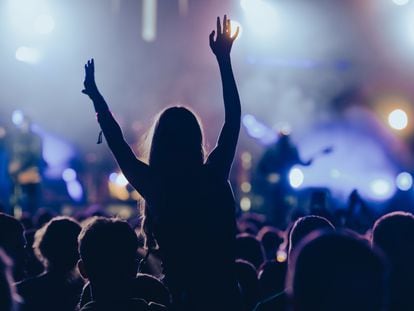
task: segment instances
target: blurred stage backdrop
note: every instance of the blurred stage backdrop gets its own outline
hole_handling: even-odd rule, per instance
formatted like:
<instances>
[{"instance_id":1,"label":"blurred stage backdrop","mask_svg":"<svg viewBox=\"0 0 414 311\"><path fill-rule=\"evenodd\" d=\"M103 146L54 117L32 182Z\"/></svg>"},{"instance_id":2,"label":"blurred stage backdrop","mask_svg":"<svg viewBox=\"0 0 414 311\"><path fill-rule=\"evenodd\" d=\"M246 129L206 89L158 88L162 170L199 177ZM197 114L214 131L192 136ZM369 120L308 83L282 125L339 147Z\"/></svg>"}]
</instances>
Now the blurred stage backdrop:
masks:
<instances>
[{"instance_id":1,"label":"blurred stage backdrop","mask_svg":"<svg viewBox=\"0 0 414 311\"><path fill-rule=\"evenodd\" d=\"M233 63L241 95L243 111L243 126L231 180L242 211L261 211L266 201L254 185L257 164L265 150L277 140L279 131L290 133L302 159L307 160L318 154L310 167L295 166L288 176L295 193L290 199L293 206L313 188L326 191L334 206L343 206L352 190L356 188L373 209L384 210L392 202L401 202L401 209L409 209L413 202L412 174L414 170L414 1L404 0L83 0L1 0L0 5L0 137L4 140L27 115L33 122L32 127L43 139L43 155L47 165L43 182L44 204L50 206L82 207L94 203L133 202L139 198L120 173L106 145L96 145L99 129L91 103L81 92L84 73L83 64L91 57L95 58L97 83L121 124L128 142L134 145L138 154L141 139L156 113L169 105L187 105L200 114L210 150L214 145L223 121L223 108L218 68L208 45L208 35L215 25L216 16L227 13L236 25L241 26L241 34L233 49ZM319 153L327 147L331 152Z\"/></svg>"}]
</instances>

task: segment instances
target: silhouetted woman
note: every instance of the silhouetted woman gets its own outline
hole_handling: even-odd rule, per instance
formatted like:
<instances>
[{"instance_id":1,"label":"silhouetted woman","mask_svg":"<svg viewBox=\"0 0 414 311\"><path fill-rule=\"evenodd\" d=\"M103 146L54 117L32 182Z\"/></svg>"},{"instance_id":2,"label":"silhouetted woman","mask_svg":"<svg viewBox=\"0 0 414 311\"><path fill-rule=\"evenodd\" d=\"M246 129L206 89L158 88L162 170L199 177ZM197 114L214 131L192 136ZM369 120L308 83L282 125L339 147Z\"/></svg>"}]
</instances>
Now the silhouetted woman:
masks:
<instances>
[{"instance_id":1,"label":"silhouetted woman","mask_svg":"<svg viewBox=\"0 0 414 311\"><path fill-rule=\"evenodd\" d=\"M230 22L224 15L223 27L217 17L217 36L214 30L210 35L210 46L218 61L222 80L225 111L225 122L215 148L206 159L203 150L203 134L196 116L185 107L172 107L162 111L154 125L148 164L139 161L124 139L120 128L95 84L93 59L85 65L86 74L83 93L87 94L93 101L99 123L109 146L126 178L146 201L144 227L149 247L159 246L164 268L166 285L172 293L174 306L180 310L238 310L238 291L234 271L234 247L236 231L234 209L234 199L228 180L229 173L234 156L240 128L241 107L238 93L231 66L230 52L239 30L232 37Z\"/></svg>"}]
</instances>

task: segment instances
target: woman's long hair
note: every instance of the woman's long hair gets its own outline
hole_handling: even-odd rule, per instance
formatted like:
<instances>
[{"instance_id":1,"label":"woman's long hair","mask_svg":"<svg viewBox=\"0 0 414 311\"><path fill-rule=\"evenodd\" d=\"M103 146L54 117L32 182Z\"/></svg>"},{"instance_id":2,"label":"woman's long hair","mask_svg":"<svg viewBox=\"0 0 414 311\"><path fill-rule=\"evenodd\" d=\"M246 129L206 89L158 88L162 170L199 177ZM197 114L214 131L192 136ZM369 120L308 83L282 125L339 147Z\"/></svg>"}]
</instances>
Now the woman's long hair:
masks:
<instances>
[{"instance_id":1,"label":"woman's long hair","mask_svg":"<svg viewBox=\"0 0 414 311\"><path fill-rule=\"evenodd\" d=\"M182 176L186 172L203 165L205 154L202 129L199 121L197 117L192 111L184 107L176 106L165 109L156 116L153 124L148 133L144 144L145 154L149 165L154 172L159 176L169 176L178 173ZM146 204L140 204L141 208L142 222L142 227L141 232L145 237L147 248L156 248L157 244L152 229L153 218L146 207Z\"/></svg>"}]
</instances>

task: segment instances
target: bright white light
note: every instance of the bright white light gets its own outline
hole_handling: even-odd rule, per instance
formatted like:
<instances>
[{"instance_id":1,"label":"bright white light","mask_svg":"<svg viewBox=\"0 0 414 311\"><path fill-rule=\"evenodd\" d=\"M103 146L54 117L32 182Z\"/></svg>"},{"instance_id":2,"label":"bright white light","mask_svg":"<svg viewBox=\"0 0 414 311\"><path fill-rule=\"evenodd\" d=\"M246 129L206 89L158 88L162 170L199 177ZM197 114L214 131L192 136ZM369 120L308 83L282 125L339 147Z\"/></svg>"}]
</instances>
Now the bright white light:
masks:
<instances>
[{"instance_id":1,"label":"bright white light","mask_svg":"<svg viewBox=\"0 0 414 311\"><path fill-rule=\"evenodd\" d=\"M113 183L115 183L118 175L118 174L114 172L109 175L109 180Z\"/></svg>"},{"instance_id":2,"label":"bright white light","mask_svg":"<svg viewBox=\"0 0 414 311\"><path fill-rule=\"evenodd\" d=\"M389 125L393 128L397 130L402 130L407 127L408 123L408 118L406 112L400 109L396 109L389 114L388 119Z\"/></svg>"},{"instance_id":3,"label":"bright white light","mask_svg":"<svg viewBox=\"0 0 414 311\"><path fill-rule=\"evenodd\" d=\"M231 25L231 31L232 29L231 33L232 37L234 35L238 27L239 27L239 34L236 40L242 37L243 29L242 25L237 21L233 20L230 21Z\"/></svg>"},{"instance_id":4,"label":"bright white light","mask_svg":"<svg viewBox=\"0 0 414 311\"><path fill-rule=\"evenodd\" d=\"M14 110L12 114L12 122L17 126L21 125L24 119L24 116L22 111L20 110Z\"/></svg>"},{"instance_id":5,"label":"bright white light","mask_svg":"<svg viewBox=\"0 0 414 311\"><path fill-rule=\"evenodd\" d=\"M7 17L13 30L17 33L29 35L33 34L33 21L35 20L36 14L37 16L44 7L39 1L29 0L9 0L7 4ZM6 1L2 1L2 10L3 8L3 2Z\"/></svg>"},{"instance_id":6,"label":"bright white light","mask_svg":"<svg viewBox=\"0 0 414 311\"><path fill-rule=\"evenodd\" d=\"M413 21L414 15L414 11L411 7L414 4L410 3L409 5L410 7L401 7L401 17L398 18L398 22L401 23L396 30L398 33L394 34L400 36L400 39L403 40L404 45L403 48L405 48L410 49L405 52L409 52L411 57L411 52L413 48L414 44L414 25Z\"/></svg>"},{"instance_id":7,"label":"bright white light","mask_svg":"<svg viewBox=\"0 0 414 311\"><path fill-rule=\"evenodd\" d=\"M409 0L391 0L397 5L402 6L407 4L411 1Z\"/></svg>"},{"instance_id":8,"label":"bright white light","mask_svg":"<svg viewBox=\"0 0 414 311\"><path fill-rule=\"evenodd\" d=\"M250 5L252 5L249 3L255 0L241 0L240 3L241 6L243 10L248 10L249 6Z\"/></svg>"},{"instance_id":9,"label":"bright white light","mask_svg":"<svg viewBox=\"0 0 414 311\"><path fill-rule=\"evenodd\" d=\"M119 173L116 178L115 183L120 186L121 186L125 187L124 186L128 185L129 182L128 181L125 176L121 173Z\"/></svg>"},{"instance_id":10,"label":"bright white light","mask_svg":"<svg viewBox=\"0 0 414 311\"><path fill-rule=\"evenodd\" d=\"M129 183L125 176L121 173L119 173L113 172L115 173L111 173L109 177L110 182L111 182L117 185L118 186L125 187Z\"/></svg>"},{"instance_id":11,"label":"bright white light","mask_svg":"<svg viewBox=\"0 0 414 311\"><path fill-rule=\"evenodd\" d=\"M37 49L24 46L17 48L15 55L16 59L20 61L33 64L37 63L40 59L40 54L38 50Z\"/></svg>"},{"instance_id":12,"label":"bright white light","mask_svg":"<svg viewBox=\"0 0 414 311\"><path fill-rule=\"evenodd\" d=\"M301 169L297 168L292 168L289 173L289 182L292 187L295 188L295 189L300 187L303 183L304 179L304 175Z\"/></svg>"},{"instance_id":13,"label":"bright white light","mask_svg":"<svg viewBox=\"0 0 414 311\"><path fill-rule=\"evenodd\" d=\"M413 184L413 180L412 175L407 172L402 172L397 176L396 181L397 187L402 191L406 191L410 190Z\"/></svg>"},{"instance_id":14,"label":"bright white light","mask_svg":"<svg viewBox=\"0 0 414 311\"><path fill-rule=\"evenodd\" d=\"M37 34L47 34L51 33L54 29L55 25L54 18L53 20L52 16L45 14L41 15L39 15L35 20L34 24L34 28Z\"/></svg>"},{"instance_id":15,"label":"bright white light","mask_svg":"<svg viewBox=\"0 0 414 311\"><path fill-rule=\"evenodd\" d=\"M244 11L249 22L249 27L256 35L260 35L266 37L272 36L276 32L277 28L278 15L275 8L269 3L263 0L241 0L240 4Z\"/></svg>"},{"instance_id":16,"label":"bright white light","mask_svg":"<svg viewBox=\"0 0 414 311\"><path fill-rule=\"evenodd\" d=\"M251 208L251 200L247 197L243 197L240 201L240 207L242 211L246 212L250 210Z\"/></svg>"},{"instance_id":17,"label":"bright white light","mask_svg":"<svg viewBox=\"0 0 414 311\"><path fill-rule=\"evenodd\" d=\"M156 38L157 14L157 1L155 0L143 0L142 5L142 38L146 41L151 42L155 40Z\"/></svg>"},{"instance_id":18,"label":"bright white light","mask_svg":"<svg viewBox=\"0 0 414 311\"><path fill-rule=\"evenodd\" d=\"M370 188L373 194L378 198L387 198L391 195L392 191L392 187L390 183L386 180L382 179L377 179L373 181L372 181L370 185Z\"/></svg>"},{"instance_id":19,"label":"bright white light","mask_svg":"<svg viewBox=\"0 0 414 311\"><path fill-rule=\"evenodd\" d=\"M83 196L83 190L81 184L76 180L72 181L71 181L66 184L68 193L71 198L76 201L81 201L81 200Z\"/></svg>"},{"instance_id":20,"label":"bright white light","mask_svg":"<svg viewBox=\"0 0 414 311\"><path fill-rule=\"evenodd\" d=\"M64 170L62 174L62 179L66 182L71 182L76 180L77 176L76 171L71 168L68 168Z\"/></svg>"},{"instance_id":21,"label":"bright white light","mask_svg":"<svg viewBox=\"0 0 414 311\"><path fill-rule=\"evenodd\" d=\"M266 136L269 130L266 126L258 121L253 115L247 114L243 117L242 121L247 130L249 135L254 138L260 139Z\"/></svg>"}]
</instances>

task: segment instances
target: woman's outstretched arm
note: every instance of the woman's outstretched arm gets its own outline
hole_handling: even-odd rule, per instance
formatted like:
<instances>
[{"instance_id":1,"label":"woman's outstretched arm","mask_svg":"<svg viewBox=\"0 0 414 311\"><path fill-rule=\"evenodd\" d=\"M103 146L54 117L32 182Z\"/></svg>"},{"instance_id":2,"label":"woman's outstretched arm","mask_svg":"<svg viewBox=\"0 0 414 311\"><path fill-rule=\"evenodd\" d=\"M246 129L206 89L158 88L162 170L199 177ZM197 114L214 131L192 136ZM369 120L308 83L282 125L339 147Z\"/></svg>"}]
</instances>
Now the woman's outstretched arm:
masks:
<instances>
[{"instance_id":1,"label":"woman's outstretched arm","mask_svg":"<svg viewBox=\"0 0 414 311\"><path fill-rule=\"evenodd\" d=\"M234 156L238 139L240 128L241 111L240 100L231 64L230 53L233 43L237 37L239 32L239 27L233 36L231 34L231 23L225 14L222 26L219 17L217 19L217 31L213 31L210 35L210 46L217 59L219 65L223 90L225 113L225 121L218 140L217 145L208 158L207 163L215 167L219 173L223 178L227 179L230 171Z\"/></svg>"},{"instance_id":2,"label":"woman's outstretched arm","mask_svg":"<svg viewBox=\"0 0 414 311\"><path fill-rule=\"evenodd\" d=\"M94 74L94 61L92 58L85 66L85 76L83 93L89 96L93 102L97 117L99 123L106 139L109 147L122 171L125 176L134 188L135 188L145 197L148 190L149 174L149 166L137 159L135 155L126 141L123 136L122 130L110 111L108 105L96 86Z\"/></svg>"}]
</instances>

